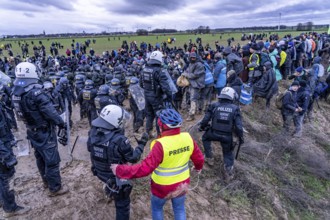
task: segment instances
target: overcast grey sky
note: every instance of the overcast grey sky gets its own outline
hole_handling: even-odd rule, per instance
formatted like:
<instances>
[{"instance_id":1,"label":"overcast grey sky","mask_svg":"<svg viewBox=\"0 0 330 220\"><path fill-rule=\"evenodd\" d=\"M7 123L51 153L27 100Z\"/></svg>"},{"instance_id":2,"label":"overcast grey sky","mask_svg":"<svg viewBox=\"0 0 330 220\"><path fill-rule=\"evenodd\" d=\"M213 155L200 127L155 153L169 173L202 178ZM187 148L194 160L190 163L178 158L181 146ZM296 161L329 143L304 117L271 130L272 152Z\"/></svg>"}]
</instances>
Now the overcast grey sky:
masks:
<instances>
[{"instance_id":1,"label":"overcast grey sky","mask_svg":"<svg viewBox=\"0 0 330 220\"><path fill-rule=\"evenodd\" d=\"M165 0L70 0L0 0L0 35L15 34L40 34L44 29L47 33L85 32L117 31L134 31L138 28L148 29L163 28L174 28L180 30L195 28L201 25L207 25L211 28L236 27L271 25L278 25L279 21L279 12L282 15L281 24L294 25L300 22L312 21L316 24L330 24L330 0L277 0L273 1L265 0Z\"/></svg>"}]
</instances>

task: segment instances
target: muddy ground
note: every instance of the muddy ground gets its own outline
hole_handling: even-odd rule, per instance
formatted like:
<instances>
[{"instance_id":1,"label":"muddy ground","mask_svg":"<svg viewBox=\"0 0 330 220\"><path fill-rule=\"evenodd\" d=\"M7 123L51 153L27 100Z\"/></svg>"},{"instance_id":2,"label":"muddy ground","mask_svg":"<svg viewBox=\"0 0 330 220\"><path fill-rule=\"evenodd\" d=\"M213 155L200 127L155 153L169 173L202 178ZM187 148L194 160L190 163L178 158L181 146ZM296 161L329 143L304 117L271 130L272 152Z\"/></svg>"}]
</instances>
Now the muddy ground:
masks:
<instances>
[{"instance_id":1,"label":"muddy ground","mask_svg":"<svg viewBox=\"0 0 330 220\"><path fill-rule=\"evenodd\" d=\"M242 146L239 158L235 163L235 178L229 183L225 183L221 172L222 160L221 148L218 142L213 144L216 160L215 166L211 168L206 165L199 178L193 173L190 187L194 189L189 191L186 202L187 219L330 219L330 126L330 105L321 101L321 109L316 108L312 122L305 124L303 137L299 139L286 136L281 133L282 120L279 111L274 106L268 111L264 110L265 101L259 98L250 106L242 106L244 121L246 143ZM70 192L62 196L51 198L47 197L47 190L43 189L41 179L38 173L32 149L28 156L19 157L19 162L14 180L14 187L18 204L33 208L27 215L11 219L115 219L115 212L114 203L107 203L104 197L102 188L103 184L91 174L89 155L86 148L87 134L89 127L87 120L79 120L79 107L74 107L73 119L74 123L71 136L71 147L75 138L79 136L73 155L73 162L68 155L68 148L60 145L62 182L69 187ZM131 197L131 219L151 219L149 177L134 180L134 187ZM192 126L203 116L199 114L194 122L185 122L182 131L189 131L202 147L201 140L202 133ZM25 140L19 143L19 147L28 146L25 137L24 125L20 124L20 130L14 134L19 139ZM170 202L165 207L165 219L173 219ZM132 145L136 145L133 133L132 128L128 128L125 133L130 137ZM146 146L143 159L149 151Z\"/></svg>"}]
</instances>

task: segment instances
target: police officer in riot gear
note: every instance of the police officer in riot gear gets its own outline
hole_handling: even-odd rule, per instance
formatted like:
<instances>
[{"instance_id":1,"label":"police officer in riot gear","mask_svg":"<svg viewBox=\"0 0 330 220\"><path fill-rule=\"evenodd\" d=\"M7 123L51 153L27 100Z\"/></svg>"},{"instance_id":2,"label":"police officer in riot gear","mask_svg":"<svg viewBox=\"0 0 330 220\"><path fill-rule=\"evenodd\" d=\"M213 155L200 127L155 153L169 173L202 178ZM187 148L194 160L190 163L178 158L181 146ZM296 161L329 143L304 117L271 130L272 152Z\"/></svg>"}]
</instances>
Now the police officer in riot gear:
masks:
<instances>
[{"instance_id":1,"label":"police officer in riot gear","mask_svg":"<svg viewBox=\"0 0 330 220\"><path fill-rule=\"evenodd\" d=\"M90 126L92 121L93 120L98 117L97 116L96 108L95 106L94 99L97 95L97 91L94 87L94 83L93 81L88 79L88 80L85 81L85 85L84 89L80 92L78 99L81 108L86 111L86 112Z\"/></svg>"},{"instance_id":2,"label":"police officer in riot gear","mask_svg":"<svg viewBox=\"0 0 330 220\"><path fill-rule=\"evenodd\" d=\"M65 105L64 101L62 97L58 92L58 91L54 89L54 87L52 83L48 81L45 81L43 84L43 89L51 101L58 113L61 114L65 111Z\"/></svg>"},{"instance_id":3,"label":"police officer in riot gear","mask_svg":"<svg viewBox=\"0 0 330 220\"><path fill-rule=\"evenodd\" d=\"M116 164L135 163L139 160L141 155L148 140L147 134L145 132L138 141L138 146L134 149L127 138L124 134L124 129L125 121L128 120L127 113L122 107L115 105L108 105L102 109L99 117L92 122L92 127L89 133L89 138L87 143L88 149L91 155L92 169L93 174L98 177L101 181L105 183L105 187L104 188L106 196L110 199L114 199L116 208L116 220L124 220L129 219L130 205L130 195L132 188L132 186L129 181L122 181L117 179L110 168L111 164Z\"/></svg>"},{"instance_id":4,"label":"police officer in riot gear","mask_svg":"<svg viewBox=\"0 0 330 220\"><path fill-rule=\"evenodd\" d=\"M61 94L63 101L64 99L64 103L67 102L69 112L70 120L70 126L72 126L72 122L71 118L72 112L72 103L77 103L77 99L74 93L74 91L69 81L66 77L61 77L56 87L56 91Z\"/></svg>"},{"instance_id":5,"label":"police officer in riot gear","mask_svg":"<svg viewBox=\"0 0 330 220\"><path fill-rule=\"evenodd\" d=\"M125 94L124 89L121 85L120 82L121 81L116 78L115 78L111 80L111 85L109 91L110 98L118 104L118 105L123 106L123 103L125 99Z\"/></svg>"},{"instance_id":6,"label":"police officer in riot gear","mask_svg":"<svg viewBox=\"0 0 330 220\"><path fill-rule=\"evenodd\" d=\"M116 101L109 96L109 91L110 87L107 85L101 85L98 90L97 95L94 100L95 106L98 113L99 114L104 107L108 105L113 104L118 105L117 101Z\"/></svg>"},{"instance_id":7,"label":"police officer in riot gear","mask_svg":"<svg viewBox=\"0 0 330 220\"><path fill-rule=\"evenodd\" d=\"M17 162L16 158L12 150L14 140L14 136L11 132L11 123L8 119L9 115L2 103L0 103L0 208L2 205L4 213L3 217L7 218L12 216L24 214L30 210L30 208L26 207L25 208L17 205L15 201L15 194L13 190L10 190L10 186L9 181L13 176L15 172L15 166Z\"/></svg>"},{"instance_id":8,"label":"police officer in riot gear","mask_svg":"<svg viewBox=\"0 0 330 220\"><path fill-rule=\"evenodd\" d=\"M85 73L83 72L77 72L75 76L74 82L75 86L75 91L77 96L79 95L80 91L84 88L84 84L86 79Z\"/></svg>"},{"instance_id":9,"label":"police officer in riot gear","mask_svg":"<svg viewBox=\"0 0 330 220\"><path fill-rule=\"evenodd\" d=\"M211 166L213 166L214 162L212 150L211 145L211 141L219 141L221 144L223 153L224 161L224 171L226 179L227 179L233 175L234 156L233 153L234 149L233 140L233 130L239 138L240 144L244 143L243 135L243 131L242 120L240 110L238 106L232 103L234 102L236 91L230 87L224 87L219 96L219 102L214 103L209 106L207 111L199 126L200 131L205 131L204 135L202 136L202 140L205 152L206 162ZM208 125L209 121L211 121L211 126Z\"/></svg>"},{"instance_id":10,"label":"police officer in riot gear","mask_svg":"<svg viewBox=\"0 0 330 220\"><path fill-rule=\"evenodd\" d=\"M144 89L145 99L145 111L147 120L146 121L146 130L152 139L153 122L156 116L156 112L163 108L163 101L172 102L172 94L171 89L167 81L167 77L164 71L162 71L162 64L163 54L159 51L155 51L150 55L150 59L147 63L146 67L142 71L140 77L140 82L139 80L140 86Z\"/></svg>"},{"instance_id":11,"label":"police officer in riot gear","mask_svg":"<svg viewBox=\"0 0 330 220\"><path fill-rule=\"evenodd\" d=\"M0 81L0 102L1 102L5 105L2 107L6 108L6 110L10 117L10 121L13 128L13 129L17 130L18 129L17 124L15 117L14 110L13 112L13 107L12 103L11 96L12 89L3 82Z\"/></svg>"},{"instance_id":12,"label":"police officer in riot gear","mask_svg":"<svg viewBox=\"0 0 330 220\"><path fill-rule=\"evenodd\" d=\"M104 79L105 75L101 72L101 68L100 64L95 64L93 67L93 75L92 79L96 88L97 88L103 84L104 84Z\"/></svg>"},{"instance_id":13,"label":"police officer in riot gear","mask_svg":"<svg viewBox=\"0 0 330 220\"><path fill-rule=\"evenodd\" d=\"M16 78L14 82L13 94L12 98L14 106L18 119L23 120L27 128L27 137L35 151L35 155L38 169L44 183L44 186L49 189L49 196L56 196L68 192L67 186L62 186L60 172L60 156L59 156L55 126L56 125L65 130L65 124L48 97L42 89L42 85L38 84L39 79L36 68L33 64L26 62L22 62L16 66L15 72Z\"/></svg>"}]
</instances>

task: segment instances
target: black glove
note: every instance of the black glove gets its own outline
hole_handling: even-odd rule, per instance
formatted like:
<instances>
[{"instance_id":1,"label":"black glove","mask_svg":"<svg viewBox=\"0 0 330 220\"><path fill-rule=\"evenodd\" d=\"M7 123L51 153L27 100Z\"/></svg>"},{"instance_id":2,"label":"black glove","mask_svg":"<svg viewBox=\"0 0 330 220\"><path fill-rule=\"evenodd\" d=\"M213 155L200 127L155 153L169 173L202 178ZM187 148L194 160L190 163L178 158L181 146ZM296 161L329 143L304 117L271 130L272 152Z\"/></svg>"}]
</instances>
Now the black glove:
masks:
<instances>
[{"instance_id":1,"label":"black glove","mask_svg":"<svg viewBox=\"0 0 330 220\"><path fill-rule=\"evenodd\" d=\"M205 127L200 124L199 123L198 130L200 132L205 131Z\"/></svg>"},{"instance_id":2,"label":"black glove","mask_svg":"<svg viewBox=\"0 0 330 220\"><path fill-rule=\"evenodd\" d=\"M62 123L58 125L59 128L65 130L67 129L66 123Z\"/></svg>"},{"instance_id":3,"label":"black glove","mask_svg":"<svg viewBox=\"0 0 330 220\"><path fill-rule=\"evenodd\" d=\"M68 139L66 129L66 127L62 128L64 127L60 128L58 131L58 136L57 134L58 138L58 142L64 146L66 146L68 143Z\"/></svg>"},{"instance_id":4,"label":"black glove","mask_svg":"<svg viewBox=\"0 0 330 220\"><path fill-rule=\"evenodd\" d=\"M244 144L244 137L243 136L239 138L239 142L240 144Z\"/></svg>"},{"instance_id":5,"label":"black glove","mask_svg":"<svg viewBox=\"0 0 330 220\"><path fill-rule=\"evenodd\" d=\"M149 139L149 137L147 133L145 132L144 132L139 140L137 140L137 142L140 146L141 145L145 146Z\"/></svg>"}]
</instances>

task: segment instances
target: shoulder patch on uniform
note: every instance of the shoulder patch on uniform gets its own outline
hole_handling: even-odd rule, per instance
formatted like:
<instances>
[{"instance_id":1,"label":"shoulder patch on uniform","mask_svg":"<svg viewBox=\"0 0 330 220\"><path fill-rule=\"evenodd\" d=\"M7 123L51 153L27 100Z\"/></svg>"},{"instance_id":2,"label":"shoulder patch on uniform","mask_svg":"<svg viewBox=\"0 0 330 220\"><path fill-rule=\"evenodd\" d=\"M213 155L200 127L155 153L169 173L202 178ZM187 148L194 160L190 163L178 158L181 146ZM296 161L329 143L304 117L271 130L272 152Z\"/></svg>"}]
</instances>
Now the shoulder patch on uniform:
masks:
<instances>
[{"instance_id":1,"label":"shoulder patch on uniform","mask_svg":"<svg viewBox=\"0 0 330 220\"><path fill-rule=\"evenodd\" d=\"M42 92L42 90L36 90L34 93L35 96L37 96L41 94Z\"/></svg>"}]
</instances>

